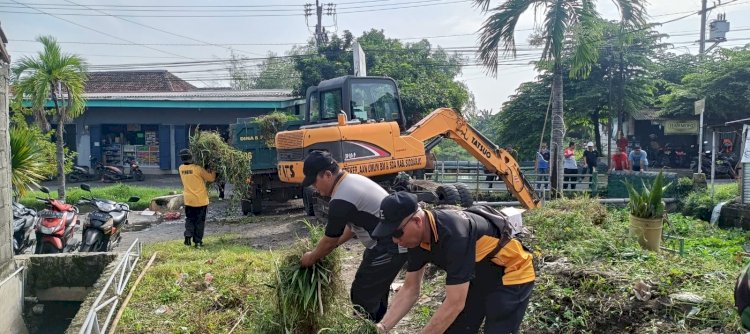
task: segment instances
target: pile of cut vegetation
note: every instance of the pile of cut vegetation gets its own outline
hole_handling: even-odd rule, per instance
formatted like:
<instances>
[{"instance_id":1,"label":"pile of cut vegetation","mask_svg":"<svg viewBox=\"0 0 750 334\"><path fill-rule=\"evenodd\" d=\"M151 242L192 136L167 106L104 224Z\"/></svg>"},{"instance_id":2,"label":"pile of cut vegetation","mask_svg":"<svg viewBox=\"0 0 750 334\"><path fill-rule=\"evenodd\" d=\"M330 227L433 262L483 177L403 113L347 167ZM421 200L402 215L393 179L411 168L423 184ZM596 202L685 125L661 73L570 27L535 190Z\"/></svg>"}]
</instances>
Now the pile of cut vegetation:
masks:
<instances>
[{"instance_id":1,"label":"pile of cut vegetation","mask_svg":"<svg viewBox=\"0 0 750 334\"><path fill-rule=\"evenodd\" d=\"M664 232L684 240L684 255L666 251L655 253L642 250L628 234L628 211L624 209L607 209L594 199L576 198L547 202L545 207L529 211L525 216L525 225L533 231L533 237L525 241L535 253L539 277L523 326L523 333L572 333L585 332L620 333L691 332L739 332L740 327L733 304L734 281L743 264L735 259L735 255L748 239L748 233L740 230L720 230L703 221L685 217L680 214L671 214ZM679 249L677 240L667 242L667 246L675 250Z\"/></svg>"},{"instance_id":2,"label":"pile of cut vegetation","mask_svg":"<svg viewBox=\"0 0 750 334\"><path fill-rule=\"evenodd\" d=\"M309 238L299 240L292 248L289 254L275 264L275 275L273 284L275 300L275 307L265 321L259 323L260 332L277 333L331 333L376 334L377 332L372 323L362 318L351 316L352 310L350 303L342 303L345 289L340 278L340 251L336 250L310 267L304 268L299 265L300 258L307 251L311 251L323 235L323 229L306 223L309 231Z\"/></svg>"},{"instance_id":3,"label":"pile of cut vegetation","mask_svg":"<svg viewBox=\"0 0 750 334\"><path fill-rule=\"evenodd\" d=\"M269 114L257 117L255 120L259 125L260 135L261 139L270 147L275 147L275 135L280 131L284 130L286 122L296 119L294 117L282 112L275 111Z\"/></svg>"},{"instance_id":4,"label":"pile of cut vegetation","mask_svg":"<svg viewBox=\"0 0 750 334\"><path fill-rule=\"evenodd\" d=\"M218 176L216 182L224 182L232 184L234 188L232 199L239 201L242 195L249 193L249 181L252 177L251 166L251 161L252 155L248 152L243 152L234 148L226 143L218 132L212 131L198 131L189 140L189 148L193 156L193 162L207 169L217 172Z\"/></svg>"}]
</instances>

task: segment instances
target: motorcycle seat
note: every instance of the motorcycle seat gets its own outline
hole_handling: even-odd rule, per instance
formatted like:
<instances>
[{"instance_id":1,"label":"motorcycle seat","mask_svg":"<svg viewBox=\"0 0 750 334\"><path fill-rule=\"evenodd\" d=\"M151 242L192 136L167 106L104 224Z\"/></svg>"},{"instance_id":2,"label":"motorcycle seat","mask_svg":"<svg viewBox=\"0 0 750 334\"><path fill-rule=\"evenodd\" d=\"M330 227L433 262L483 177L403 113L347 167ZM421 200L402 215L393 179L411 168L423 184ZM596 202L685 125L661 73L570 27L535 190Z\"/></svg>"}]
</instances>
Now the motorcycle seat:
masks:
<instances>
[{"instance_id":1,"label":"motorcycle seat","mask_svg":"<svg viewBox=\"0 0 750 334\"><path fill-rule=\"evenodd\" d=\"M123 223L127 215L127 213L123 211L112 211L108 213L112 216L113 221L115 225L119 225L119 224Z\"/></svg>"}]
</instances>

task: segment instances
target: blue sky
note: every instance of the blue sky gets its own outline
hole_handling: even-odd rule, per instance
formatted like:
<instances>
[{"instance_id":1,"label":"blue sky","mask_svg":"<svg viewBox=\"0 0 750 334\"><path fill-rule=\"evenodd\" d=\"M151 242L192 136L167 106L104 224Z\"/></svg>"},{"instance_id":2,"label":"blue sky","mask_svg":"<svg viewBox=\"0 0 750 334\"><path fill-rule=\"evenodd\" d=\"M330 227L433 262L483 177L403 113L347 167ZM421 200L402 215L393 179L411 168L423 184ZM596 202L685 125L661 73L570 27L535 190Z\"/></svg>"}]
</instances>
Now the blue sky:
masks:
<instances>
[{"instance_id":1,"label":"blue sky","mask_svg":"<svg viewBox=\"0 0 750 334\"><path fill-rule=\"evenodd\" d=\"M312 34L302 14L305 1L278 0L230 1L184 0L180 1L56 0L0 0L0 23L9 39L8 48L14 60L39 50L38 43L28 42L39 35L51 35L63 42L111 43L127 45L63 43L63 50L83 55L94 68L109 64L157 63L229 58L230 47L243 56L258 57L269 51L283 53L295 43L304 43ZM371 28L383 29L388 37L407 38L454 35L460 36L427 38L436 46L476 48L477 31L486 17L468 1L452 0L324 0L336 4L337 16L325 16L323 23L332 31L351 30L356 36ZM498 111L500 107L522 82L532 80L536 74L532 66L526 65L529 57L505 61L516 65L500 67L497 78L487 76L480 66L466 66L461 77L475 95L478 107ZM709 18L715 18L718 13L726 13L732 27L724 46L739 46L750 42L750 0L726 0L724 5L710 13ZM658 30L674 35L666 41L675 44L675 53L698 52L699 15L692 16L663 26ZM652 22L661 22L679 17L700 9L700 0L652 0L648 7ZM184 67L167 68L197 85L222 83L210 80L224 77L221 64ZM610 1L598 1L599 9L605 18L616 19L617 11ZM214 12L205 12L206 7L185 7L178 13L167 7L113 7L118 6L157 6L258 6L254 7L209 7ZM207 17L143 17L158 15L166 16L187 14L220 16L241 15L289 15L283 16ZM517 29L534 28L534 15L530 13L521 19ZM517 33L517 44L528 44L528 30ZM119 18L107 16L92 8L164 31L146 28ZM38 13L37 9L73 22L67 22L51 16ZM538 50L522 52L530 56L540 54ZM136 10L112 12L112 8ZM239 44L283 44L279 45L243 45ZM308 23L311 27L315 20L311 17ZM471 56L467 63L476 62ZM127 68L122 65L108 68Z\"/></svg>"}]
</instances>

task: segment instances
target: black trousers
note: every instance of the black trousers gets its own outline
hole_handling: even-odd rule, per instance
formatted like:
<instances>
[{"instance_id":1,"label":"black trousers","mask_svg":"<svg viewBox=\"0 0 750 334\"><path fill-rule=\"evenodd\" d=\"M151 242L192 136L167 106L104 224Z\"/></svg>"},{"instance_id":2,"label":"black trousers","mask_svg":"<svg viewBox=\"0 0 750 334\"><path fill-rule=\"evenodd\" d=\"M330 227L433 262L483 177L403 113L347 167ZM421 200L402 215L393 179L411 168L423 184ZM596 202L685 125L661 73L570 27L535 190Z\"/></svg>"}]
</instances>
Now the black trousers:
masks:
<instances>
[{"instance_id":1,"label":"black trousers","mask_svg":"<svg viewBox=\"0 0 750 334\"><path fill-rule=\"evenodd\" d=\"M185 228L184 237L192 237L193 242L197 243L201 243L204 235L205 222L206 218L207 206L195 207L185 205Z\"/></svg>"},{"instance_id":2,"label":"black trousers","mask_svg":"<svg viewBox=\"0 0 750 334\"><path fill-rule=\"evenodd\" d=\"M570 184L571 189L576 189L577 176L564 176L563 189L567 189L568 187L569 182ZM578 169L571 169L565 168L564 170L564 174L578 174Z\"/></svg>"},{"instance_id":3,"label":"black trousers","mask_svg":"<svg viewBox=\"0 0 750 334\"><path fill-rule=\"evenodd\" d=\"M484 334L501 334L518 333L521 324L530 299L534 284L533 282L523 284L506 286L502 284L503 268L485 260L476 264L475 273L475 278L471 281L464 309L445 333L450 334L474 334L478 332L483 320L485 321Z\"/></svg>"},{"instance_id":4,"label":"black trousers","mask_svg":"<svg viewBox=\"0 0 750 334\"><path fill-rule=\"evenodd\" d=\"M219 193L219 199L224 199L225 197L225 187L226 183L224 182L216 182Z\"/></svg>"},{"instance_id":5,"label":"black trousers","mask_svg":"<svg viewBox=\"0 0 750 334\"><path fill-rule=\"evenodd\" d=\"M390 250L386 247L377 246L374 248L365 250L362 261L356 273L351 289L351 300L357 309L371 320L376 323L380 321L386 313L391 284L407 260L407 253L394 253L394 250Z\"/></svg>"}]
</instances>

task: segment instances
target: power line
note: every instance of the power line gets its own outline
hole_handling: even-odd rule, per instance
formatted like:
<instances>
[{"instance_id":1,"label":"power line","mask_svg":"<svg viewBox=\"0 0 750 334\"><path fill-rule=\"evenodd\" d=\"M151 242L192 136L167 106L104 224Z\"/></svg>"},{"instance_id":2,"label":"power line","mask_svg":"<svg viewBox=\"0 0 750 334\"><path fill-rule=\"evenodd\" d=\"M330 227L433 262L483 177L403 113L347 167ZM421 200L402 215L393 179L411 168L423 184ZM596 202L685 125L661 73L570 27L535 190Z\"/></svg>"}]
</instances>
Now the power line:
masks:
<instances>
[{"instance_id":1,"label":"power line","mask_svg":"<svg viewBox=\"0 0 750 334\"><path fill-rule=\"evenodd\" d=\"M205 44L230 50L230 51L234 49L226 46L200 40L189 36L176 33L172 32L159 28L146 24L145 24L115 15L113 15L103 11L82 5L76 3L71 0L63 0L74 5L81 6L102 13L106 14L109 16L143 27L174 36L194 41ZM254 53L240 50L237 51L250 54L259 55Z\"/></svg>"},{"instance_id":2,"label":"power line","mask_svg":"<svg viewBox=\"0 0 750 334\"><path fill-rule=\"evenodd\" d=\"M144 45L140 45L137 43L114 35L95 29L64 18L58 16L33 7L19 2L15 0L10 0L21 5L23 5L42 14L48 15L77 26L100 34L136 45L140 46L159 52L170 55L188 59L193 59L188 57L163 50L149 46Z\"/></svg>"}]
</instances>

